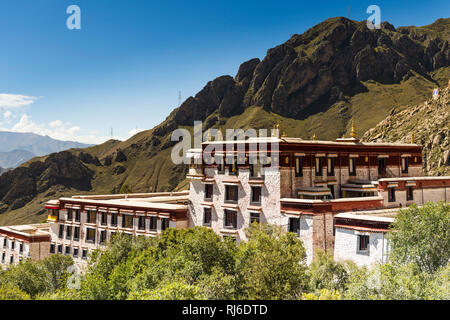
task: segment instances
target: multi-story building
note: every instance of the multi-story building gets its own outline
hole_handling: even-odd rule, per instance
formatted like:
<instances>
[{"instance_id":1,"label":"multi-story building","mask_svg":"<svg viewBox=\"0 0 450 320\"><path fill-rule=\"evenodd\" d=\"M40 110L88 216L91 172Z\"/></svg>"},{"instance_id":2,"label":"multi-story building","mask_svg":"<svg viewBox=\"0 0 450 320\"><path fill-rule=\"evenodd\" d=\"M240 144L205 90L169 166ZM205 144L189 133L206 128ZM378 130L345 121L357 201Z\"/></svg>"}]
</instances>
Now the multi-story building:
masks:
<instances>
[{"instance_id":1,"label":"multi-story building","mask_svg":"<svg viewBox=\"0 0 450 320\"><path fill-rule=\"evenodd\" d=\"M115 233L120 232L133 236L145 236L149 237L156 236L168 227L181 228L187 228L187 208L188 192L174 192L172 193L160 193L120 195L76 196L47 202L46 207L48 211L48 219L51 223L50 233L51 237L49 249L50 254L62 254L71 255L79 265L83 265L91 250L103 247Z\"/></svg>"},{"instance_id":2,"label":"multi-story building","mask_svg":"<svg viewBox=\"0 0 450 320\"><path fill-rule=\"evenodd\" d=\"M342 138L335 141L322 141L283 137L255 138L226 141L210 141L202 144L202 149L191 149L187 156L203 160L191 166L188 176L190 180L190 191L189 226L207 226L225 237L234 237L237 241L246 239L245 229L254 221L279 225L296 234L302 239L310 262L317 248L334 251L337 259L353 257L342 250L334 247L343 244L339 238L344 227L336 228L335 224L340 214L404 207L413 203L422 204L428 201L450 201L450 177L422 177L422 148L416 144L384 143L364 143L359 141L353 131L352 138ZM251 157L260 153L268 156L260 162L250 161ZM371 250L371 259L361 259L365 263L378 260L376 250ZM365 250L356 250L359 237L355 236L353 255ZM375 241L375 234L370 241ZM368 233L375 232L373 228Z\"/></svg>"},{"instance_id":3,"label":"multi-story building","mask_svg":"<svg viewBox=\"0 0 450 320\"><path fill-rule=\"evenodd\" d=\"M189 192L93 196L77 196L50 201L46 205L51 223L49 253L71 254L78 263L85 261L90 250L101 247L118 231L134 236L155 236L168 227L183 228L205 225L224 237L231 237L239 241L246 239L245 230L253 221L278 225L290 232L296 233L303 242L309 264L317 249L332 251L337 260L350 259L361 265L386 261L389 248L385 235L399 208L406 207L414 203L420 205L428 201L450 201L450 177L422 177L422 149L418 144L384 143L363 143L358 140L353 129L352 138L342 138L332 141L305 140L280 136L243 139L208 141L203 143L201 149L192 149L187 152L187 158L195 159L187 176L190 180Z\"/></svg>"},{"instance_id":4,"label":"multi-story building","mask_svg":"<svg viewBox=\"0 0 450 320\"><path fill-rule=\"evenodd\" d=\"M25 259L40 260L49 256L50 240L50 224L46 223L47 224L41 224L21 225L0 227L0 263L3 267L16 264Z\"/></svg>"}]
</instances>

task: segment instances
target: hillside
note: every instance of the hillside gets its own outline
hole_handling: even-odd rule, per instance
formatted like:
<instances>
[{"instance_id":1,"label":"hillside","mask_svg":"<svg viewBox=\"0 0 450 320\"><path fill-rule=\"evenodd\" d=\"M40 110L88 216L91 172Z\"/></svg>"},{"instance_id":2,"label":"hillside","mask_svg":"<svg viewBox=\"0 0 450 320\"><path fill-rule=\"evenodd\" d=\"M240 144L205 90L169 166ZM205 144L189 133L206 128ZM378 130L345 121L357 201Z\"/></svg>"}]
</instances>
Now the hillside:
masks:
<instances>
[{"instance_id":1,"label":"hillside","mask_svg":"<svg viewBox=\"0 0 450 320\"><path fill-rule=\"evenodd\" d=\"M9 170L9 169L4 168L0 167L0 175Z\"/></svg>"},{"instance_id":2,"label":"hillside","mask_svg":"<svg viewBox=\"0 0 450 320\"><path fill-rule=\"evenodd\" d=\"M363 136L362 140L369 141L410 142L411 135L414 131L415 142L423 146L424 160L424 173L430 175L450 175L450 103L449 99L450 89L450 81L449 86L441 91L438 98L435 100L431 98L421 104L409 107L402 111L392 110L391 114L374 128L370 130Z\"/></svg>"},{"instance_id":3,"label":"hillside","mask_svg":"<svg viewBox=\"0 0 450 320\"><path fill-rule=\"evenodd\" d=\"M142 132L123 142L109 141L105 144L85 149L76 149L31 160L20 167L0 176L0 225L24 222L36 222L44 219L43 203L48 199L66 195L85 193L115 193L126 183L135 192L164 191L186 187L186 166L175 166L170 159L171 148L176 144L169 139L175 128L185 128L192 131L193 120L203 120L203 130L210 128L272 128L278 121L286 135L307 138L315 134L321 139L333 139L349 132L351 120L355 121L359 132L364 132L375 126L388 115L393 108L400 111L410 105L416 105L428 98L433 88L446 85L450 75L450 53L448 31L450 27L450 19L440 19L426 27L406 27L396 29L385 21L380 30L369 30L364 22L357 22L342 18L331 18L317 25L300 35L294 35L286 42L269 50L264 60L252 59L243 63L235 77L222 76L207 83L203 89L193 97L189 97L180 107L173 110L166 120L151 130Z\"/></svg>"}]
</instances>

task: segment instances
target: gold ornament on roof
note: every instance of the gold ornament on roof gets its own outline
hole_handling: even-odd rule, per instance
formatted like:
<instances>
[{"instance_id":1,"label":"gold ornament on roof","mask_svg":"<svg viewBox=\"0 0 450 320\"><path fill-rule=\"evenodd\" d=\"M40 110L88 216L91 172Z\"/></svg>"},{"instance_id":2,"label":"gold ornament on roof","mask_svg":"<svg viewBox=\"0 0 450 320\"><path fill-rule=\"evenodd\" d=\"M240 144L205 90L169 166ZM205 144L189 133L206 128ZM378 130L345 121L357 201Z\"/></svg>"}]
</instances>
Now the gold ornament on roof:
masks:
<instances>
[{"instance_id":1,"label":"gold ornament on roof","mask_svg":"<svg viewBox=\"0 0 450 320\"><path fill-rule=\"evenodd\" d=\"M279 139L281 132L281 127L279 121L276 126L277 132L277 136Z\"/></svg>"},{"instance_id":2,"label":"gold ornament on roof","mask_svg":"<svg viewBox=\"0 0 450 320\"><path fill-rule=\"evenodd\" d=\"M353 138L356 138L357 136L356 129L354 123L354 121L352 121L352 127L350 136Z\"/></svg>"},{"instance_id":3,"label":"gold ornament on roof","mask_svg":"<svg viewBox=\"0 0 450 320\"><path fill-rule=\"evenodd\" d=\"M411 144L415 144L415 135L413 131L411 134Z\"/></svg>"},{"instance_id":4,"label":"gold ornament on roof","mask_svg":"<svg viewBox=\"0 0 450 320\"><path fill-rule=\"evenodd\" d=\"M315 133L313 136L313 140L316 141L317 139L317 137Z\"/></svg>"}]
</instances>

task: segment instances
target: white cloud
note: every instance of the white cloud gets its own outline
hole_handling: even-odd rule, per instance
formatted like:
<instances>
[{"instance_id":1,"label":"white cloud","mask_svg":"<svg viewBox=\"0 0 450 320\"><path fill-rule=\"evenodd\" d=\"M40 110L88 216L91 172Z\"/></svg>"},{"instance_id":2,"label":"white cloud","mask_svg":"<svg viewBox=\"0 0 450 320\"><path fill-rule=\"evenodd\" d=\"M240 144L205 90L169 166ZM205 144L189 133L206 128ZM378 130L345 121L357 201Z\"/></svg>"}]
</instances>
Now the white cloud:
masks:
<instances>
[{"instance_id":1,"label":"white cloud","mask_svg":"<svg viewBox=\"0 0 450 320\"><path fill-rule=\"evenodd\" d=\"M147 130L145 129L141 129L135 128L137 129L134 129L128 132L129 136L131 137L141 132Z\"/></svg>"},{"instance_id":2,"label":"white cloud","mask_svg":"<svg viewBox=\"0 0 450 320\"><path fill-rule=\"evenodd\" d=\"M56 120L44 125L38 124L32 121L31 117L25 114L23 114L18 122L10 129L2 129L5 131L28 133L33 133L41 135L46 135L54 139L69 141L75 141L90 144L99 144L107 141L110 137L99 136L98 132L89 132L83 135L82 130L79 126L75 126L69 123L65 123L60 120Z\"/></svg>"},{"instance_id":3,"label":"white cloud","mask_svg":"<svg viewBox=\"0 0 450 320\"><path fill-rule=\"evenodd\" d=\"M38 98L36 97L17 94L6 94L2 93L1 95L0 93L0 108L18 108L30 105L35 102Z\"/></svg>"},{"instance_id":4,"label":"white cloud","mask_svg":"<svg viewBox=\"0 0 450 320\"><path fill-rule=\"evenodd\" d=\"M5 111L3 115L3 116L5 119L9 119L12 115L12 112L10 111Z\"/></svg>"}]
</instances>

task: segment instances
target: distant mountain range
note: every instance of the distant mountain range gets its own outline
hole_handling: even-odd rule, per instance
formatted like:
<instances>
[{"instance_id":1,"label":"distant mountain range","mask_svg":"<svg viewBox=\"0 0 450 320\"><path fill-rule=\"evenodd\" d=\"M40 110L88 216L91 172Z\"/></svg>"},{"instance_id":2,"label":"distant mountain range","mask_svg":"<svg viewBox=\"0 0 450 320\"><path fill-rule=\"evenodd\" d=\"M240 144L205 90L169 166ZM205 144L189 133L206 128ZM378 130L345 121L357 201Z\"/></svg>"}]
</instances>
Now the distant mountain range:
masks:
<instances>
[{"instance_id":1,"label":"distant mountain range","mask_svg":"<svg viewBox=\"0 0 450 320\"><path fill-rule=\"evenodd\" d=\"M7 168L14 168L27 161L37 156L42 156L57 152L58 152L73 148L83 148L91 146L89 145L77 142L56 140L49 137L30 133L2 132L0 130L0 167Z\"/></svg>"}]
</instances>

